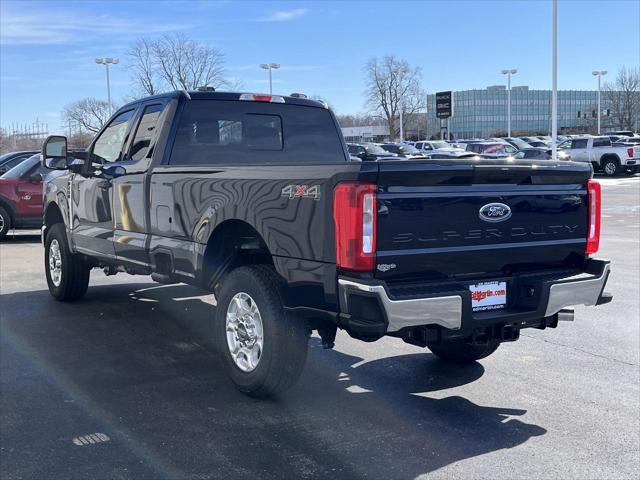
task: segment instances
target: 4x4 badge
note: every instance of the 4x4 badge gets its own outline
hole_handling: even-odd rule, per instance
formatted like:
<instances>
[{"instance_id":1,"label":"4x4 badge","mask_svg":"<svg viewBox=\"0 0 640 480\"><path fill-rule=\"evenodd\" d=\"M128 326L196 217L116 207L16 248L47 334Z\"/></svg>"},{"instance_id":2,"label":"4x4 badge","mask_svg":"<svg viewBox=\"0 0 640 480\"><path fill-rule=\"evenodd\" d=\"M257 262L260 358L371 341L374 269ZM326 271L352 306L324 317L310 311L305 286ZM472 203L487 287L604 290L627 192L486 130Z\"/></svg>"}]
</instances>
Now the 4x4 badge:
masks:
<instances>
[{"instance_id":1,"label":"4x4 badge","mask_svg":"<svg viewBox=\"0 0 640 480\"><path fill-rule=\"evenodd\" d=\"M320 200L321 194L319 185L287 185L281 190L281 195L290 198L288 199L301 198L311 198L315 200Z\"/></svg>"}]
</instances>

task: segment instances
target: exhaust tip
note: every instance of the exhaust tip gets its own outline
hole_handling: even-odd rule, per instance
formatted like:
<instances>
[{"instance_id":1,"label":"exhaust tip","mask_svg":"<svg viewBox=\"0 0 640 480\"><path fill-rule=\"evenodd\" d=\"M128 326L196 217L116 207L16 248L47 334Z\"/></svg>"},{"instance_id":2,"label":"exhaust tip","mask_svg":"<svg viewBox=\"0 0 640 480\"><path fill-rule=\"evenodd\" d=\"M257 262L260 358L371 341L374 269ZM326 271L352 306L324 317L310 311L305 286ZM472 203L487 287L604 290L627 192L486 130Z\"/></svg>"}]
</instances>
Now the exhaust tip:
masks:
<instances>
[{"instance_id":1,"label":"exhaust tip","mask_svg":"<svg viewBox=\"0 0 640 480\"><path fill-rule=\"evenodd\" d=\"M574 310L572 309L562 309L557 313L558 321L574 321Z\"/></svg>"}]
</instances>

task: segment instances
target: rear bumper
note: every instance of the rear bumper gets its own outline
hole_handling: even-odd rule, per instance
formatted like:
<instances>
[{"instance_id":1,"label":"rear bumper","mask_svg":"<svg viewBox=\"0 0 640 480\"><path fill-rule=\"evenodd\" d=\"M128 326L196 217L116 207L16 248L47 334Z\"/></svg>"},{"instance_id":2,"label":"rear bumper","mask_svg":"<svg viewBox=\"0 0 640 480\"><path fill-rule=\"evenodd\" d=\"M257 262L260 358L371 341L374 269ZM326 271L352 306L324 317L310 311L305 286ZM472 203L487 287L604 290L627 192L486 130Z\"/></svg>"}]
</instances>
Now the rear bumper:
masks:
<instances>
[{"instance_id":1,"label":"rear bumper","mask_svg":"<svg viewBox=\"0 0 640 480\"><path fill-rule=\"evenodd\" d=\"M610 271L610 261L588 260L584 271L553 271L532 273L497 279L489 278L483 281L501 280L507 282L508 288L507 305L504 309L479 312L473 312L471 305L471 296L467 284L457 282L413 284L390 286L383 282L368 282L342 277L338 278L341 325L356 336L372 338L394 333L410 327L435 326L461 333L498 323L510 324L522 328L545 325L545 320L556 315L565 308L578 305L595 305L610 301L610 295L603 299L603 293Z\"/></svg>"}]
</instances>

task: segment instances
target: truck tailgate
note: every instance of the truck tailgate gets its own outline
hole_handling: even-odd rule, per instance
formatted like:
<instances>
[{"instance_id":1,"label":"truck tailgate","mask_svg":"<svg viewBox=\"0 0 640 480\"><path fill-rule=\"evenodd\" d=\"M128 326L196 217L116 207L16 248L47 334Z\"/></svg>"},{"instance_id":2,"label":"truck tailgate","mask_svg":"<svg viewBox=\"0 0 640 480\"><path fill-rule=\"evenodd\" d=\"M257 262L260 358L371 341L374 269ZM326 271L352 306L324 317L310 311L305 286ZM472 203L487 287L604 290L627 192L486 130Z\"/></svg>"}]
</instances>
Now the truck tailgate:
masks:
<instances>
[{"instance_id":1,"label":"truck tailgate","mask_svg":"<svg viewBox=\"0 0 640 480\"><path fill-rule=\"evenodd\" d=\"M418 162L380 162L378 178L378 205L376 277L387 278L419 275L429 278L470 277L507 274L514 271L573 265L583 259L586 244L588 213L586 183L591 176L591 166L571 162L523 161L485 160L481 163L458 160Z\"/></svg>"}]
</instances>

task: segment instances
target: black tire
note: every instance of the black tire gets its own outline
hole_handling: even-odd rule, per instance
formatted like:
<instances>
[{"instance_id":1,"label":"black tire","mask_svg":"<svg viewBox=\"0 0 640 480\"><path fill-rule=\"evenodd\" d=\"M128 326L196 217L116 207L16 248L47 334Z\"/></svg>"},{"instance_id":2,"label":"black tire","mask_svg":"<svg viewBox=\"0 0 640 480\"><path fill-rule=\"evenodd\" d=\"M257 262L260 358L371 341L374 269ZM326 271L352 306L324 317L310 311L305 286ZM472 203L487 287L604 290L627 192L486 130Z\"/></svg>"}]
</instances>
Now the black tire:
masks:
<instances>
[{"instance_id":1,"label":"black tire","mask_svg":"<svg viewBox=\"0 0 640 480\"><path fill-rule=\"evenodd\" d=\"M603 173L607 176L612 177L617 176L620 172L620 165L618 160L613 158L607 158L602 160L602 164L601 166Z\"/></svg>"},{"instance_id":2,"label":"black tire","mask_svg":"<svg viewBox=\"0 0 640 480\"><path fill-rule=\"evenodd\" d=\"M9 231L11 227L11 217L8 212L4 207L0 206L0 241L6 236Z\"/></svg>"},{"instance_id":3,"label":"black tire","mask_svg":"<svg viewBox=\"0 0 640 480\"><path fill-rule=\"evenodd\" d=\"M70 252L64 225L59 223L53 225L48 229L45 243L45 273L49 290L51 294L56 300L63 301L72 301L77 300L84 296L88 288L89 280L90 268L80 256ZM55 241L59 250L61 263L60 268L60 278L55 281L52 277L53 274L50 268L50 258L53 254L51 245Z\"/></svg>"},{"instance_id":4,"label":"black tire","mask_svg":"<svg viewBox=\"0 0 640 480\"><path fill-rule=\"evenodd\" d=\"M284 391L295 383L303 370L308 348L309 328L303 320L285 313L279 291L279 279L273 268L265 265L251 265L240 267L234 270L223 279L217 299L215 326L215 339L217 348L224 361L227 373L237 388L243 393L257 397L271 396ZM261 319L263 344L256 364L251 371L243 371L233 358L227 338L227 315L230 304L235 296L244 294L248 295L257 308ZM239 337L236 333L230 333L237 341ZM244 338L255 339L245 335Z\"/></svg>"},{"instance_id":5,"label":"black tire","mask_svg":"<svg viewBox=\"0 0 640 480\"><path fill-rule=\"evenodd\" d=\"M486 357L490 355L496 351L500 344L498 341L491 341L484 345L471 344L465 343L463 339L455 340L443 342L438 344L427 345L434 355L447 362L462 364L471 363Z\"/></svg>"}]
</instances>

